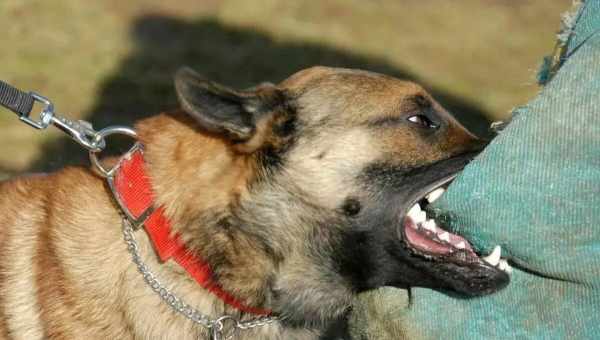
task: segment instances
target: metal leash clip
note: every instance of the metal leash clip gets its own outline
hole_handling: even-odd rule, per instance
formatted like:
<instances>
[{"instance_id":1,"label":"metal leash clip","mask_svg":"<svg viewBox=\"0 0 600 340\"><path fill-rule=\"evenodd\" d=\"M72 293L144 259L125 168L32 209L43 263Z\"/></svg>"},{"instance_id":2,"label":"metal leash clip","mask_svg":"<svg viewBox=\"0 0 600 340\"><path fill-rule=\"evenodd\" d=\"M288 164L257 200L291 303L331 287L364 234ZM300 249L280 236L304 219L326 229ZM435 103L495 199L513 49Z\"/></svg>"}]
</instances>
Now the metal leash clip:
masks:
<instances>
[{"instance_id":1,"label":"metal leash clip","mask_svg":"<svg viewBox=\"0 0 600 340\"><path fill-rule=\"evenodd\" d=\"M100 152L106 147L105 140L96 138L96 132L93 128L91 123L82 120L74 121L58 115L54 112L54 106L50 100L43 96L34 92L29 93L35 101L45 104L40 114L40 121L31 120L30 114L24 114L20 115L20 120L37 129L45 129L52 124L68 135L79 144L91 152Z\"/></svg>"},{"instance_id":2,"label":"metal leash clip","mask_svg":"<svg viewBox=\"0 0 600 340\"><path fill-rule=\"evenodd\" d=\"M112 169L106 169L99 160L99 153L103 151L106 147L106 137L117 134L125 135L137 139L137 134L133 129L123 126L113 126L105 128L99 131L95 131L91 123L83 120L71 120L56 114L53 103L47 98L35 92L24 92L0 80L0 105L16 113L21 121L36 129L43 130L53 125L62 131L79 144L88 150L91 162L100 175L107 177L112 173ZM39 120L32 119L31 116L35 102L41 103L43 107L39 115Z\"/></svg>"}]
</instances>

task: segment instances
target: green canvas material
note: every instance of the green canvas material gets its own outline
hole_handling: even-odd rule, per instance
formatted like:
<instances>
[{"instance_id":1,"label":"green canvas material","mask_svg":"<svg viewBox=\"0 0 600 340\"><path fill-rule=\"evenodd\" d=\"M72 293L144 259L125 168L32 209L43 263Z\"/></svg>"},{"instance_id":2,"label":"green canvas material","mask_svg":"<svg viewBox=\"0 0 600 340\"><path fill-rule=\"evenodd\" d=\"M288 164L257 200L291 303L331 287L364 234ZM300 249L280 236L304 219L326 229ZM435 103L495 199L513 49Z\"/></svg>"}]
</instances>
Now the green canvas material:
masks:
<instances>
[{"instance_id":1,"label":"green canvas material","mask_svg":"<svg viewBox=\"0 0 600 340\"><path fill-rule=\"evenodd\" d=\"M565 43L562 65L535 99L515 111L512 122L457 179L435 205L436 212L450 224L449 229L468 238L479 252L487 254L497 245L502 245L503 255L515 267L508 287L493 295L471 299L461 299L428 289L401 290L388 288L363 295L351 318L350 331L356 339L600 339L600 0L588 0L581 6L571 33Z\"/></svg>"}]
</instances>

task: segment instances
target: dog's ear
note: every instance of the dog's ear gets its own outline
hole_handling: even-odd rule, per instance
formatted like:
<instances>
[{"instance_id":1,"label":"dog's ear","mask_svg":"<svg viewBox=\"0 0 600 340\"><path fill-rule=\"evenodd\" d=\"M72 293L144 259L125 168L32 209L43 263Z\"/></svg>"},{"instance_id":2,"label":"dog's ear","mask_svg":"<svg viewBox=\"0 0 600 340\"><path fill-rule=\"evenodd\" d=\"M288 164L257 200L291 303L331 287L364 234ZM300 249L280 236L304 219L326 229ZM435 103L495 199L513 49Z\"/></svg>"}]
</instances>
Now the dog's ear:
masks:
<instances>
[{"instance_id":1,"label":"dog's ear","mask_svg":"<svg viewBox=\"0 0 600 340\"><path fill-rule=\"evenodd\" d=\"M206 79L188 67L183 67L177 71L175 78L175 86L178 98L185 112L194 118L200 125L205 130L222 135L234 141L242 142L251 139L256 132L258 122L269 106L265 97L258 94L255 89L248 91L237 91Z\"/></svg>"}]
</instances>

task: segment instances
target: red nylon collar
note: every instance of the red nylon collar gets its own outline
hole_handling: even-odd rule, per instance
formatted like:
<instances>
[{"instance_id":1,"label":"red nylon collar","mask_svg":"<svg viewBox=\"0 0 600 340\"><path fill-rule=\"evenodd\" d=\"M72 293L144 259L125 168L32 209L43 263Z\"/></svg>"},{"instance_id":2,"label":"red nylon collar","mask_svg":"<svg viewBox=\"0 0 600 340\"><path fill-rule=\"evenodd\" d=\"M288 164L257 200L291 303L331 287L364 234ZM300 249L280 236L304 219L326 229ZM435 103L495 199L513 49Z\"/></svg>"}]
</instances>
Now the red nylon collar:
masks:
<instances>
[{"instance_id":1,"label":"red nylon collar","mask_svg":"<svg viewBox=\"0 0 600 340\"><path fill-rule=\"evenodd\" d=\"M170 221L165 215L163 207L154 207L154 196L149 177L146 172L142 146L138 144L128 154L121 159L109 179L109 184L118 203L125 214L136 227L143 224L161 261L165 262L172 259L187 271L196 282L219 298L225 303L243 312L261 315L270 315L272 311L249 306L239 300L221 288L219 284L212 279L213 275L209 264L189 250L181 240L177 233L173 234Z\"/></svg>"}]
</instances>

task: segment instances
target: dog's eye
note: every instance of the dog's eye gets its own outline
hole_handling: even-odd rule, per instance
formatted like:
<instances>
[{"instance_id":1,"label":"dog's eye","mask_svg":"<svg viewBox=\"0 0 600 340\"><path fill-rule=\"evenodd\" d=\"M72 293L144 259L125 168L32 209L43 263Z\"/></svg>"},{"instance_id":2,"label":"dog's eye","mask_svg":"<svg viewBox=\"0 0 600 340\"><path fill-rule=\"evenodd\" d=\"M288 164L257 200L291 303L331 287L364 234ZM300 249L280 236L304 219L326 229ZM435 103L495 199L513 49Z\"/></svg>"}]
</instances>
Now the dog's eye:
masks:
<instances>
[{"instance_id":1,"label":"dog's eye","mask_svg":"<svg viewBox=\"0 0 600 340\"><path fill-rule=\"evenodd\" d=\"M423 115L414 115L409 117L408 116L407 120L412 123L426 128L435 128L438 126L430 120L427 116Z\"/></svg>"}]
</instances>

